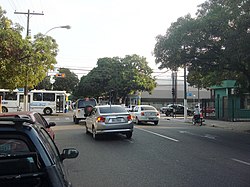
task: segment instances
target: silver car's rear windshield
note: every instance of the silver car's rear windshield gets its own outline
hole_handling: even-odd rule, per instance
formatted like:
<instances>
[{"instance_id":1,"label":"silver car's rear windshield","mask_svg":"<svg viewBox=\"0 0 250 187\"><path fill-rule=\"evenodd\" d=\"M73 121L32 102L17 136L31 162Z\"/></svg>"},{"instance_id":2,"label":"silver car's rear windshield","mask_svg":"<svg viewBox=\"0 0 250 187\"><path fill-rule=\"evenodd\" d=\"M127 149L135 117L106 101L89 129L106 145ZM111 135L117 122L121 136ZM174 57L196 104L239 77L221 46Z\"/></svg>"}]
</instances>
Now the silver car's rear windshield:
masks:
<instances>
[{"instance_id":1,"label":"silver car's rear windshield","mask_svg":"<svg viewBox=\"0 0 250 187\"><path fill-rule=\"evenodd\" d=\"M110 106L112 107L108 106L106 107L100 107L99 109L101 114L102 113L126 113L128 112L124 109L126 108L115 106Z\"/></svg>"},{"instance_id":2,"label":"silver car's rear windshield","mask_svg":"<svg viewBox=\"0 0 250 187\"><path fill-rule=\"evenodd\" d=\"M142 112L143 111L148 110L155 110L155 108L146 106L145 107L141 107Z\"/></svg>"}]
</instances>

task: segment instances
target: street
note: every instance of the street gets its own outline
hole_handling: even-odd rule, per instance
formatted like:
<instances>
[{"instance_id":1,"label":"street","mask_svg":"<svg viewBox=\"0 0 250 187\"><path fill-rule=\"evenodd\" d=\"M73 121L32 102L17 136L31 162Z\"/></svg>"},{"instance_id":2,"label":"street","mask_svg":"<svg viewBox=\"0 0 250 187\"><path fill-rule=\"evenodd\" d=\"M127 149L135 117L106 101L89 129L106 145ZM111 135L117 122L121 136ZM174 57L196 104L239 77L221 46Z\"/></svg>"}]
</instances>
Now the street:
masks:
<instances>
[{"instance_id":1,"label":"street","mask_svg":"<svg viewBox=\"0 0 250 187\"><path fill-rule=\"evenodd\" d=\"M61 151L63 147L74 147L78 149L80 153L77 159L67 160L64 163L69 173L69 176L74 186L80 187L85 186L162 186L250 186L250 138L249 134L230 131L206 127L195 126L178 121L162 119L158 126L148 125L135 125L134 133L131 141L121 135L103 136L97 141L93 139L91 135L86 134L83 123L76 125L72 122L72 117L56 116L50 116L45 118L49 121L54 121L58 124L54 128L56 135L55 141Z\"/></svg>"}]
</instances>

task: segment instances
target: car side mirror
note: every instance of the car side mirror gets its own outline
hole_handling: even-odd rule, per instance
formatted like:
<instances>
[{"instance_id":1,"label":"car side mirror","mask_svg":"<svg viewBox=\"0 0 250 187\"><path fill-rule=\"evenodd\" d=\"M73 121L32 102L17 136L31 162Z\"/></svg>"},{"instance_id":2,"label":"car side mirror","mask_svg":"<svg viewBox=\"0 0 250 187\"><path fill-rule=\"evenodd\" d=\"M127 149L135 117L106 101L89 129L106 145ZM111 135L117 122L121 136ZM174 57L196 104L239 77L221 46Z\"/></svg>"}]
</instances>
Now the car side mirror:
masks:
<instances>
[{"instance_id":1,"label":"car side mirror","mask_svg":"<svg viewBox=\"0 0 250 187\"><path fill-rule=\"evenodd\" d=\"M61 154L61 160L63 161L65 159L70 159L75 158L79 155L79 151L74 148L66 148L65 150L64 148Z\"/></svg>"},{"instance_id":2,"label":"car side mirror","mask_svg":"<svg viewBox=\"0 0 250 187\"><path fill-rule=\"evenodd\" d=\"M49 122L48 127L48 128L51 127L56 126L56 123L54 122Z\"/></svg>"}]
</instances>

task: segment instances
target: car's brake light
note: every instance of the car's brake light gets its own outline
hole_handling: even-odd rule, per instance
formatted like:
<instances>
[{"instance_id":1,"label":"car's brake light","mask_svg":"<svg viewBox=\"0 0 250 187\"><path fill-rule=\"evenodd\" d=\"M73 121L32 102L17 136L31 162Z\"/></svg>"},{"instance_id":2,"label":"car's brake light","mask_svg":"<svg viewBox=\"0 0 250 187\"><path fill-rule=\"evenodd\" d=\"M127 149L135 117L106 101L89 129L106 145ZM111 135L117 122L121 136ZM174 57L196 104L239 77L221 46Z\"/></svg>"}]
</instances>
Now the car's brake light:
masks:
<instances>
[{"instance_id":1,"label":"car's brake light","mask_svg":"<svg viewBox=\"0 0 250 187\"><path fill-rule=\"evenodd\" d=\"M160 114L161 113L157 112L157 116L160 116Z\"/></svg>"},{"instance_id":2,"label":"car's brake light","mask_svg":"<svg viewBox=\"0 0 250 187\"><path fill-rule=\"evenodd\" d=\"M96 121L99 122L105 122L105 118L102 116L98 116L100 117L97 117Z\"/></svg>"},{"instance_id":3,"label":"car's brake light","mask_svg":"<svg viewBox=\"0 0 250 187\"><path fill-rule=\"evenodd\" d=\"M144 116L144 112L141 112L141 116Z\"/></svg>"},{"instance_id":4,"label":"car's brake light","mask_svg":"<svg viewBox=\"0 0 250 187\"><path fill-rule=\"evenodd\" d=\"M132 116L130 115L127 116L128 121L131 121L132 120Z\"/></svg>"}]
</instances>

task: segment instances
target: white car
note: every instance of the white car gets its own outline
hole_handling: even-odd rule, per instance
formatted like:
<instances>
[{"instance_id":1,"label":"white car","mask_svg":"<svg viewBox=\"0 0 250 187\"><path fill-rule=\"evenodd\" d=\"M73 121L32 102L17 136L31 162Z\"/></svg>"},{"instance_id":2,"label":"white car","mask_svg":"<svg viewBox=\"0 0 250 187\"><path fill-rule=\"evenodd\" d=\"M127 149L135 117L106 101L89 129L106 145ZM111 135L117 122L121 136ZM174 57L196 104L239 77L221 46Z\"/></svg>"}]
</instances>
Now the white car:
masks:
<instances>
[{"instance_id":1,"label":"white car","mask_svg":"<svg viewBox=\"0 0 250 187\"><path fill-rule=\"evenodd\" d=\"M160 118L160 112L154 107L150 105L138 105L137 107L136 105L131 113L133 120L136 124L140 124L142 122L152 122L155 124L153 125L158 125Z\"/></svg>"}]
</instances>

